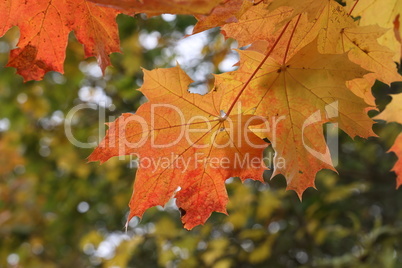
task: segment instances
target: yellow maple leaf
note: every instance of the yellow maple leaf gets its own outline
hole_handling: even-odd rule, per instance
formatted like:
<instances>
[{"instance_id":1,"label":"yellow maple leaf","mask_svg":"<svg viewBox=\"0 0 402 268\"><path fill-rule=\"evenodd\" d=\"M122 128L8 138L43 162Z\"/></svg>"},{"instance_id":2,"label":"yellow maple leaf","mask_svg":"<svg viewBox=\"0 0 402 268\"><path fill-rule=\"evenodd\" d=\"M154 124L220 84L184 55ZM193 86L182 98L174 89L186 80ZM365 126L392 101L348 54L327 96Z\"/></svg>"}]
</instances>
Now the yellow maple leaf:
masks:
<instances>
[{"instance_id":1,"label":"yellow maple leaf","mask_svg":"<svg viewBox=\"0 0 402 268\"><path fill-rule=\"evenodd\" d=\"M386 34L379 39L380 44L386 46L397 53L394 57L394 60L399 62L401 58L401 43L397 39L393 30L394 26L394 22L398 15L402 15L402 1L398 0L358 0L358 2L355 0L346 0L347 6L346 5L347 10L352 10L351 15L355 17L359 17L359 23L361 26L372 25L377 25L384 28L389 29ZM399 35L402 35L402 28L398 28Z\"/></svg>"},{"instance_id":2,"label":"yellow maple leaf","mask_svg":"<svg viewBox=\"0 0 402 268\"><path fill-rule=\"evenodd\" d=\"M317 43L313 42L299 51L291 58L283 63L269 57L239 97L243 112L266 117L269 122L274 122L265 130L259 129L261 137L268 137L276 153L274 161L274 175L282 174L286 177L289 189L295 190L300 197L306 188L314 186L314 179L317 172L324 168L334 170L324 138L322 127L324 123L336 119L340 128L353 137L357 135L364 137L375 135L371 129L373 122L364 111L367 106L362 99L354 95L346 86L346 81L362 76L368 72L359 66L349 61L346 54L333 55L329 54L320 54L317 50ZM233 72L217 75L215 89L225 91L224 103L229 106L233 99L241 91L245 81L263 60L264 54L252 51L240 51L241 58L239 70ZM284 159L285 166L279 166L280 159Z\"/></svg>"}]
</instances>

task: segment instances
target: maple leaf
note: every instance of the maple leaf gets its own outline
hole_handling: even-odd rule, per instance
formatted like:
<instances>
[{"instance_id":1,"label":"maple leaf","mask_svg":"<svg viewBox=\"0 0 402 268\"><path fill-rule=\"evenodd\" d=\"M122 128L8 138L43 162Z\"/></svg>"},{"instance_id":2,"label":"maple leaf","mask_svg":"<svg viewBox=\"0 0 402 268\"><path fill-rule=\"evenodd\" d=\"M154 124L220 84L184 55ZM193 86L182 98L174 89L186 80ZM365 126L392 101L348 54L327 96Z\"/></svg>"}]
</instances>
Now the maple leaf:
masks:
<instances>
[{"instance_id":1,"label":"maple leaf","mask_svg":"<svg viewBox=\"0 0 402 268\"><path fill-rule=\"evenodd\" d=\"M335 118L339 123L339 127L353 137L357 135L364 137L374 135L371 129L373 122L364 111L367 106L363 100L352 93L346 86L346 81L362 76L368 72L359 66L349 61L347 54L320 54L317 50L317 43L313 42L299 51L289 60L279 62L272 58L268 58L251 81L244 90L239 98L244 112L262 116L273 122L270 128L260 135L269 139L276 153L274 161L275 170L273 175L282 174L286 177L288 184L288 189L294 189L300 198L306 188L314 186L314 179L317 172L324 168L334 170L323 135L322 125ZM241 91L244 86L244 82L257 68L264 58L263 54L252 51L239 51L241 60L239 70L216 76L215 90L225 90L224 104L231 105L232 101ZM286 161L286 167L279 167L278 162L281 157Z\"/></svg>"},{"instance_id":2,"label":"maple leaf","mask_svg":"<svg viewBox=\"0 0 402 268\"><path fill-rule=\"evenodd\" d=\"M398 94L396 94L392 95L392 99L391 101L381 113L373 118L373 119L380 120L384 120L388 122L396 122L400 124L402 124L402 93Z\"/></svg>"},{"instance_id":3,"label":"maple leaf","mask_svg":"<svg viewBox=\"0 0 402 268\"><path fill-rule=\"evenodd\" d=\"M349 56L350 60L356 63L375 74L375 78L388 84L392 82L402 80L402 78L397 71L396 65L393 61L393 57L395 53L388 48L379 44L377 40L387 31L375 25L362 27L358 27L354 21L350 18L339 4L333 1L329 1L327 6L323 9L314 26L309 33L311 35L310 39L315 38L317 35L319 39L319 51L322 53L342 53L350 51Z\"/></svg>"},{"instance_id":4,"label":"maple leaf","mask_svg":"<svg viewBox=\"0 0 402 268\"><path fill-rule=\"evenodd\" d=\"M92 2L121 9L124 13L145 13L150 16L154 16L159 15L164 13L179 14L208 14L216 6L224 0L172 0L168 1L160 0L90 0Z\"/></svg>"},{"instance_id":5,"label":"maple leaf","mask_svg":"<svg viewBox=\"0 0 402 268\"><path fill-rule=\"evenodd\" d=\"M286 56L291 57L301 49L315 39L318 39L318 49L320 53L329 53L329 54L350 52L349 57L351 61L372 72L361 78L357 78L353 81L348 82L348 87L357 95L365 99L368 104L375 106L374 98L371 93L371 88L376 79L388 84L392 82L402 80L393 61L394 52L379 44L377 39L384 34L385 30L377 26L358 27L341 5L332 0L319 1L311 7L315 8L310 16L314 15L312 23L308 20L306 14L300 14L296 17L297 13L282 12L283 6L271 11L265 6L250 8L238 22L223 26L224 34L228 37L240 38L240 45L246 45L246 42L254 42L258 39L266 42L256 42L249 49L264 53L271 49L275 42L281 36L276 45L278 49L273 50L271 56L279 60ZM270 19L276 24L292 19L289 23L287 30L282 35L282 31L274 31L275 26L269 25L265 28L253 28L247 25L253 23L253 12L257 12L256 20L269 23ZM281 1L293 8L298 4L293 1ZM273 8L277 5L276 1L267 7ZM252 32L247 31L252 28Z\"/></svg>"},{"instance_id":6,"label":"maple leaf","mask_svg":"<svg viewBox=\"0 0 402 268\"><path fill-rule=\"evenodd\" d=\"M349 52L349 59L353 62L370 71L373 72L364 76L364 78L357 78L347 83L348 87L358 96L363 98L370 106L375 106L374 98L371 92L371 87L373 86L376 79L388 84L392 82L402 80L402 76L398 74L396 66L393 61L393 57L395 53L388 48L379 44L377 40L387 31L375 25L362 27L358 27L356 24L339 4L334 1L327 1L327 3L319 13L315 19L314 23L310 23L311 27L301 26L303 30L299 31L300 28L295 31L294 45L290 50L296 51L301 47L314 38L318 38L319 42L318 48L321 53L342 53ZM300 40L298 44L296 40Z\"/></svg>"},{"instance_id":7,"label":"maple leaf","mask_svg":"<svg viewBox=\"0 0 402 268\"><path fill-rule=\"evenodd\" d=\"M355 17L359 17L359 24L363 26L368 25L377 25L384 28L391 29L394 28L394 23L397 18L402 14L402 2L399 0L346 0L346 8L351 11L351 15ZM384 36L380 38L379 42L384 45L388 47L392 51L396 52L394 59L396 61L400 61L401 57L401 44L398 40L396 34L391 30L389 30ZM400 29L396 29L400 36L402 33L402 28L398 28Z\"/></svg>"},{"instance_id":8,"label":"maple leaf","mask_svg":"<svg viewBox=\"0 0 402 268\"><path fill-rule=\"evenodd\" d=\"M392 146L388 152L393 152L397 155L398 159L392 170L393 171L396 173L397 177L396 184L397 184L396 188L399 188L402 184L402 134L399 134L399 135L396 139L393 146Z\"/></svg>"},{"instance_id":9,"label":"maple leaf","mask_svg":"<svg viewBox=\"0 0 402 268\"><path fill-rule=\"evenodd\" d=\"M201 95L188 92L188 85L193 82L180 67L165 69L158 69L151 71L144 71L144 83L140 90L149 100L138 109L135 114L124 114L111 124L105 138L89 157L90 161L105 161L113 156L134 154L139 157L140 162L135 181L133 194L130 204L130 219L135 216L141 217L147 208L158 205L164 205L171 197L175 196L177 204L184 213L182 219L185 228L190 229L197 225L204 223L213 211L226 213L227 194L225 188L225 180L230 177L239 177L243 180L249 178L262 181L262 173L266 169L262 164L262 153L267 144L248 129L248 125L263 123L261 117L237 114L225 115L221 112L222 91L213 91L205 95ZM156 165L142 166L140 161L150 161ZM179 186L179 191L175 193Z\"/></svg>"},{"instance_id":10,"label":"maple leaf","mask_svg":"<svg viewBox=\"0 0 402 268\"><path fill-rule=\"evenodd\" d=\"M294 31L287 31L278 46L286 48L285 42L290 38L293 38L287 53L285 49L280 50L276 50L273 56L280 58L284 57L285 52L291 56L306 45L318 37L318 49L320 53L339 54L350 51L349 56L351 61L374 73L375 78L385 83L389 84L392 82L402 80L402 76L398 74L396 66L393 60L395 52L386 47L379 44L377 39L384 35L387 30L374 25L362 27L358 27L351 17L347 14L343 7L333 0L328 0L324 1L320 0L319 5L320 9L315 9L315 14L314 21L310 22L302 16L297 27ZM371 88L373 79L370 77L366 83L367 89ZM373 97L369 97L369 102L373 103ZM289 1L295 5L294 1Z\"/></svg>"},{"instance_id":11,"label":"maple leaf","mask_svg":"<svg viewBox=\"0 0 402 268\"><path fill-rule=\"evenodd\" d=\"M103 72L110 63L109 54L120 51L118 33L115 18L119 12L113 9L99 6L85 0L47 0L43 1L5 0L0 4L1 12L0 16L3 27L0 32L1 37L12 26L18 26L20 30L20 39L16 49L11 50L8 66L17 68L17 73L23 76L25 81L42 79L45 73L52 71L63 73L63 65L69 32L74 31L79 42L84 44L85 57L95 56Z\"/></svg>"}]
</instances>

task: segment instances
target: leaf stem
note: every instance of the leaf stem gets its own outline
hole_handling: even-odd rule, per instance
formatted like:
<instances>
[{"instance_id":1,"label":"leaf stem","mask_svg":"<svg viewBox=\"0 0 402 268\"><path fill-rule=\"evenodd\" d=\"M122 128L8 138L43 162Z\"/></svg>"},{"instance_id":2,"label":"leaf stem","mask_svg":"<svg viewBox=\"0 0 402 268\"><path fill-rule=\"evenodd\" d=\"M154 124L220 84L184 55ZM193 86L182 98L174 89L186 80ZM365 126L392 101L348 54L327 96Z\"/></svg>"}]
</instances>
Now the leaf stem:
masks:
<instances>
[{"instance_id":1,"label":"leaf stem","mask_svg":"<svg viewBox=\"0 0 402 268\"><path fill-rule=\"evenodd\" d=\"M285 65L287 57L291 42L293 37L298 24L301 17L301 14L299 14L297 20L293 29L287 45L282 65Z\"/></svg>"},{"instance_id":2,"label":"leaf stem","mask_svg":"<svg viewBox=\"0 0 402 268\"><path fill-rule=\"evenodd\" d=\"M231 105L227 112L225 117L229 117L229 116L235 105L239 99L241 95L242 95L246 88L254 77L265 62L271 54L277 45L288 27L290 23L290 20L284 27L282 31L273 45L269 51L260 63L255 70L250 76L241 89Z\"/></svg>"},{"instance_id":3,"label":"leaf stem","mask_svg":"<svg viewBox=\"0 0 402 268\"><path fill-rule=\"evenodd\" d=\"M359 1L360 0L356 0L353 6L349 12L348 11L348 16L350 16L353 11L358 3Z\"/></svg>"}]
</instances>

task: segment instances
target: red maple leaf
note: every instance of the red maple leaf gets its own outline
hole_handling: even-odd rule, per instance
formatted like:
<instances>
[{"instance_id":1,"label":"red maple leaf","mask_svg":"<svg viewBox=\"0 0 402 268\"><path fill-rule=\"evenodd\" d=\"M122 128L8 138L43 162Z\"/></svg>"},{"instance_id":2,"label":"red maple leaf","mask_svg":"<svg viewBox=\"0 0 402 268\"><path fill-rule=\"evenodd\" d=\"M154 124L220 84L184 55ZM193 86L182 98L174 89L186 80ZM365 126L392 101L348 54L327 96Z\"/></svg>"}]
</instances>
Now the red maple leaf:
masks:
<instances>
[{"instance_id":1,"label":"red maple leaf","mask_svg":"<svg viewBox=\"0 0 402 268\"><path fill-rule=\"evenodd\" d=\"M95 56L103 72L110 63L109 54L120 51L118 33L115 18L119 12L111 8L98 6L85 0L6 0L0 3L1 14L0 19L0 36L4 35L11 26L18 26L20 30L20 40L17 44L18 48L12 50L7 66L17 68L17 73L23 76L25 81L42 79L45 73L52 71L57 71L63 73L63 68L69 31L74 31L78 41L84 45L85 57Z\"/></svg>"},{"instance_id":2,"label":"red maple leaf","mask_svg":"<svg viewBox=\"0 0 402 268\"><path fill-rule=\"evenodd\" d=\"M177 200L177 205L185 212L182 218L185 228L190 229L197 225L204 223L213 211L225 213L228 199L225 187L225 180L231 177L239 177L243 180L249 178L262 181L262 175L265 168L262 162L263 150L269 145L249 130L247 126L264 123L261 117L235 113L226 115L221 112L223 91L213 91L205 95L188 92L188 85L193 82L179 66L168 69L158 69L151 71L145 71L144 83L140 90L150 100L138 109L135 114L124 114L111 124L105 138L90 156L88 160L104 162L113 156L124 155L134 155L140 159L130 206L129 220L134 216L142 216L145 210L153 206L165 204L173 195Z\"/></svg>"}]
</instances>

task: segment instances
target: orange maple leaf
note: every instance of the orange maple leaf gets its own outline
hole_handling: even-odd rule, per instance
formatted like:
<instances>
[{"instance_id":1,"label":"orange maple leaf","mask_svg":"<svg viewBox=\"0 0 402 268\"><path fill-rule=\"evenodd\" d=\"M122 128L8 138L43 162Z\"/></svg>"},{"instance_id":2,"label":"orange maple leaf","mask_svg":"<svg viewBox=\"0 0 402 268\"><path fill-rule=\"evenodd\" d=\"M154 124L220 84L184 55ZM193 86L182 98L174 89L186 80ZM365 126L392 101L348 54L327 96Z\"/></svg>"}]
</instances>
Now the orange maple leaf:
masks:
<instances>
[{"instance_id":1,"label":"orange maple leaf","mask_svg":"<svg viewBox=\"0 0 402 268\"><path fill-rule=\"evenodd\" d=\"M20 40L17 44L18 48L12 50L7 66L17 68L17 73L23 76L25 81L42 79L45 73L52 71L57 71L63 73L63 68L69 31L74 31L79 42L84 44L85 57L95 56L103 72L110 63L109 54L120 51L119 40L115 18L119 12L113 9L99 6L85 0L46 0L42 1L30 0L5 0L0 3L0 23L2 27L0 31L0 37L12 26L18 26L20 30Z\"/></svg>"},{"instance_id":2,"label":"orange maple leaf","mask_svg":"<svg viewBox=\"0 0 402 268\"><path fill-rule=\"evenodd\" d=\"M269 138L276 153L274 161L275 170L273 175L282 174L286 177L289 189L295 190L300 197L306 188L314 186L314 179L317 172L322 169L334 169L323 135L322 125L333 120L338 122L340 128L353 137L357 135L364 137L375 135L371 129L373 122L364 111L367 105L362 99L354 95L346 86L346 81L362 76L368 72L348 60L347 54L334 55L330 54L320 54L317 50L317 43L313 42L297 52L292 58L279 62L272 58L268 58L245 89L244 82L264 59L264 55L253 51L239 51L241 58L239 70L216 76L215 90L225 90L224 103L229 107L240 90L244 90L239 98L244 112L265 117L272 123L269 129L259 135ZM280 159L284 159L285 166L277 164Z\"/></svg>"},{"instance_id":3,"label":"orange maple leaf","mask_svg":"<svg viewBox=\"0 0 402 268\"><path fill-rule=\"evenodd\" d=\"M402 134L400 134L396 139L394 145L390 148L389 152L393 152L397 155L398 159L395 165L392 170L393 171L396 173L397 177L396 184L397 184L396 188L399 188L402 184Z\"/></svg>"},{"instance_id":4,"label":"orange maple leaf","mask_svg":"<svg viewBox=\"0 0 402 268\"><path fill-rule=\"evenodd\" d=\"M92 2L121 9L123 11L126 13L145 13L150 16L154 16L159 15L164 13L179 14L208 14L216 6L224 0L172 0L168 1L162 0L90 0Z\"/></svg>"},{"instance_id":5,"label":"orange maple leaf","mask_svg":"<svg viewBox=\"0 0 402 268\"><path fill-rule=\"evenodd\" d=\"M90 156L88 160L104 162L112 156L125 155L134 155L139 158L139 167L135 179L133 195L130 202L130 219L135 216L141 217L145 210L153 206L165 204L174 195L177 205L186 213L181 217L185 228L190 229L197 225L204 223L213 211L226 213L226 204L228 199L224 181L230 177L239 177L243 180L249 178L262 181L262 175L265 168L262 162L263 150L269 145L249 130L248 125L262 124L262 118L257 116L237 114L226 115L222 113L221 103L223 91L219 90L203 95L188 92L188 85L193 82L180 67L165 69L158 69L151 71L144 71L144 83L140 90L149 100L138 109L135 114L124 114L111 124L105 138Z\"/></svg>"},{"instance_id":6,"label":"orange maple leaf","mask_svg":"<svg viewBox=\"0 0 402 268\"><path fill-rule=\"evenodd\" d=\"M316 38L318 38L318 48L320 53L342 53L349 52L349 59L353 62L370 71L373 72L374 78L389 84L392 82L402 80L402 77L398 74L396 65L393 60L394 52L388 48L379 44L377 40L384 34L387 30L375 25L369 26L358 26L346 12L342 6L332 0L330 1L321 1L326 3L322 7L315 18L314 22L298 27L293 35L294 40L294 45L290 50L290 54L295 52Z\"/></svg>"},{"instance_id":7,"label":"orange maple leaf","mask_svg":"<svg viewBox=\"0 0 402 268\"><path fill-rule=\"evenodd\" d=\"M140 89L150 101L139 108L135 114L124 114L112 123L105 138L88 159L103 162L113 156L124 155L133 155L140 159L131 202L129 220L134 216L141 217L147 208L158 205L163 205L172 197L176 197L176 203L183 212L182 220L186 228L190 229L199 224L203 224L213 211L226 213L227 194L224 185L226 178L235 176L260 180L265 168L261 165L262 151L267 145L262 139L269 138L276 153L274 160L275 169L273 175L282 174L286 177L288 188L294 190L300 198L307 187L314 187L314 180L317 172L323 169L335 170L323 133L323 125L328 122L334 122L351 137L359 136L363 137L376 136L372 130L373 122L366 113L375 104L370 88L376 79L389 83L401 79L392 58L392 51L376 42L385 30L377 26L359 27L342 6L333 0L308 0L302 3L296 0L261 1L252 6L248 1L210 1L208 6L195 12L194 8L206 0L176 0L168 3L160 0L90 0L95 2L121 8L125 12L144 12L151 16L167 12L171 13L198 14L199 23L195 31L221 25L222 33L239 41L240 46L253 44L249 50L240 52L241 58L238 70L216 76L214 90L203 96L189 93L188 86L193 81L178 67L145 72L144 84ZM257 159L258 167L250 168L253 161L249 158ZM239 155L246 168L237 166ZM223 168L221 164L223 159L229 164ZM265 127L267 122L272 123L269 128Z\"/></svg>"},{"instance_id":8,"label":"orange maple leaf","mask_svg":"<svg viewBox=\"0 0 402 268\"><path fill-rule=\"evenodd\" d=\"M347 52L351 61L372 72L372 73L365 75L364 79L358 78L348 83L349 88L357 95L364 98L368 104L375 105L374 98L371 93L371 89L376 79L388 84L395 81L402 81L402 76L397 72L397 67L393 60L394 52L388 48L379 44L377 40L385 34L386 30L375 25L369 26L358 26L346 12L343 7L334 1L322 1L322 8L317 13L312 23L302 19L296 30L288 35L292 35L292 43L289 49L289 55L291 55L316 38L318 38L318 49L320 53L336 53L341 54ZM283 58L283 50L276 53L278 58ZM284 40L288 39L285 36Z\"/></svg>"},{"instance_id":9,"label":"orange maple leaf","mask_svg":"<svg viewBox=\"0 0 402 268\"><path fill-rule=\"evenodd\" d=\"M388 48L379 44L377 40L387 31L377 26L358 26L346 12L343 7L333 0L310 0L303 4L310 3L312 12L308 13L312 20L308 20L306 14L302 14L303 10L299 8L299 1L287 0L275 1L269 5L260 5L251 8L241 16L238 22L225 25L222 30L226 37L238 38L241 46L254 42L250 49L265 53L272 47L281 35L281 31L275 31L275 27L282 25L284 21L289 21L289 26L287 30L279 41L271 56L281 61L286 54L290 57L313 40L318 38L318 49L320 53L340 54L348 52L351 61L372 72L364 77L348 83L349 88L357 95L364 98L368 104L375 105L374 98L371 93L371 88L376 79L388 84L392 82L402 80L402 76L398 74L396 65L393 60L394 52ZM263 31L256 26L264 23ZM291 44L287 41L292 38ZM282 4L289 7L284 8Z\"/></svg>"}]
</instances>

